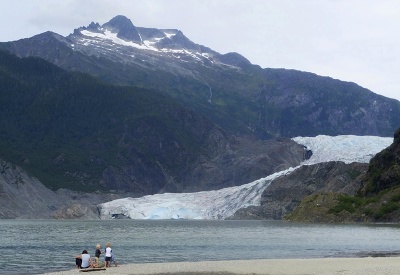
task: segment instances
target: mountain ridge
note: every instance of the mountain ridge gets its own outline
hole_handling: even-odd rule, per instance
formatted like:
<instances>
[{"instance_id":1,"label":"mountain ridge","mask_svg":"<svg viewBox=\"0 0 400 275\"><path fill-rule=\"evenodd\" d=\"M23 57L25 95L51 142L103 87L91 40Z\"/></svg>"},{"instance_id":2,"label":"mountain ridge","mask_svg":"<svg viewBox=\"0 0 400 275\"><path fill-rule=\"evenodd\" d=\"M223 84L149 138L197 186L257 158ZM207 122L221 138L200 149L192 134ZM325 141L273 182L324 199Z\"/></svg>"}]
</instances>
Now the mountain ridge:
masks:
<instances>
[{"instance_id":1,"label":"mountain ridge","mask_svg":"<svg viewBox=\"0 0 400 275\"><path fill-rule=\"evenodd\" d=\"M152 28L135 27L142 38L142 43L135 43L118 38L118 33L104 29L97 23L92 23L87 27L80 27L67 37L48 33L12 42L0 43L0 47L20 56L38 56L67 70L86 72L112 84L154 88L165 92L181 103L204 115L224 129L238 135L251 135L259 139L325 134L330 135L346 134L391 136L400 123L400 101L383 97L355 84L296 70L264 68L252 64L244 57L236 53L220 54L206 47L192 42L178 30L163 30Z\"/></svg>"}]
</instances>

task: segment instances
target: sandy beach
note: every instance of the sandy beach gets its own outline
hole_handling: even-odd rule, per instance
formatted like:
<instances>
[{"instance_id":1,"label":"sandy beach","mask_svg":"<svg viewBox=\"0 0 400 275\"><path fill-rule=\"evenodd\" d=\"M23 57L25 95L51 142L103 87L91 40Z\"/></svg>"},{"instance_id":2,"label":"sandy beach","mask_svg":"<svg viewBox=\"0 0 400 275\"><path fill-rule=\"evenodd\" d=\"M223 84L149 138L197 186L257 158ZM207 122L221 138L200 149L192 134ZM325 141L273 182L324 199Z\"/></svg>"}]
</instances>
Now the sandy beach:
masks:
<instances>
[{"instance_id":1,"label":"sandy beach","mask_svg":"<svg viewBox=\"0 0 400 275\"><path fill-rule=\"evenodd\" d=\"M194 262L152 263L146 264L129 264L108 268L107 270L91 272L81 272L77 269L46 274L62 275L83 274L92 274L96 275L105 274L192 274L219 274L223 275L232 274L305 274L326 274L357 275L400 274L400 257L367 257L365 258L329 258L307 259L275 259L253 260L216 261Z\"/></svg>"}]
</instances>

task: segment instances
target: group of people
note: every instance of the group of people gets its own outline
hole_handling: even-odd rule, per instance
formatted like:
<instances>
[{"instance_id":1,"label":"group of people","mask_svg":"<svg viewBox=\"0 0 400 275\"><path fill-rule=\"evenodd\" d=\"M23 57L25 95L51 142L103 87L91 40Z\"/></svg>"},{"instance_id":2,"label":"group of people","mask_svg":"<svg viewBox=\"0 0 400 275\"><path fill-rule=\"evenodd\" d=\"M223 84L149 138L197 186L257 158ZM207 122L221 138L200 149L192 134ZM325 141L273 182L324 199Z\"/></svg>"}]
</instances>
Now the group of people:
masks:
<instances>
[{"instance_id":1,"label":"group of people","mask_svg":"<svg viewBox=\"0 0 400 275\"><path fill-rule=\"evenodd\" d=\"M96 268L105 267L107 268L111 266L111 262L114 262L115 267L117 267L117 262L116 262L114 254L111 248L111 244L107 242L106 247L105 251L101 251L100 246L100 244L97 244L96 247L94 260L93 261L90 255L91 254L88 254L87 250L83 250L82 254L75 256L77 269L78 268ZM104 254L104 263L101 262L100 259L101 254Z\"/></svg>"}]
</instances>

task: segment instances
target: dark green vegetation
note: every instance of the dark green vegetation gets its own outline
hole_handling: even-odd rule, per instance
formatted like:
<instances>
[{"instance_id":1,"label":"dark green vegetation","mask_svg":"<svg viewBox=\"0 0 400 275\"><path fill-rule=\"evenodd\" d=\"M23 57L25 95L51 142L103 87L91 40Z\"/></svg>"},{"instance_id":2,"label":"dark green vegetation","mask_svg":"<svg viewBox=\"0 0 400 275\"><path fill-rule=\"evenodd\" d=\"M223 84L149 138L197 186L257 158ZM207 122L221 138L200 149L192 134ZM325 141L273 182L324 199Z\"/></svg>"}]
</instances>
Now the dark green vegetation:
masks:
<instances>
[{"instance_id":1,"label":"dark green vegetation","mask_svg":"<svg viewBox=\"0 0 400 275\"><path fill-rule=\"evenodd\" d=\"M107 85L90 76L79 73L69 73L39 58L27 58L21 59L4 52L0 52L0 156L14 164L20 165L52 189L64 187L83 191L106 190L129 190L136 193L155 193L165 184L163 171L178 176L186 171L196 157L212 155L218 152L218 148L209 139L210 134L219 134L219 129L206 119L181 106L167 96L148 89ZM120 169L130 170L131 178L126 180L114 178ZM122 182L130 186L118 186Z\"/></svg>"},{"instance_id":2,"label":"dark green vegetation","mask_svg":"<svg viewBox=\"0 0 400 275\"><path fill-rule=\"evenodd\" d=\"M367 174L364 180L364 184L363 188L360 192L362 195L367 196L373 195L385 190L399 186L400 178L400 129L398 129L394 135L394 143L389 147L377 154L370 162L370 166Z\"/></svg>"},{"instance_id":3,"label":"dark green vegetation","mask_svg":"<svg viewBox=\"0 0 400 275\"><path fill-rule=\"evenodd\" d=\"M393 144L379 153L371 159L367 173L361 179L362 185L356 195L341 194L332 192L328 193L319 193L308 196L302 202L291 214L285 217L290 220L318 222L400 222L400 129L396 131Z\"/></svg>"},{"instance_id":4,"label":"dark green vegetation","mask_svg":"<svg viewBox=\"0 0 400 275\"><path fill-rule=\"evenodd\" d=\"M398 129L394 135L394 140L393 144L379 153L371 159L367 173L363 179L363 185L359 192L358 196L365 198L368 200L374 199L376 201L375 205L370 205L368 204L363 208L366 216L371 217L378 221L387 221L400 220L400 129Z\"/></svg>"},{"instance_id":5,"label":"dark green vegetation","mask_svg":"<svg viewBox=\"0 0 400 275\"><path fill-rule=\"evenodd\" d=\"M392 222L400 222L400 204L399 200L400 192L400 187L383 191L375 195L368 197L355 196L337 193L319 193L307 196L293 212L284 217L288 220L311 222Z\"/></svg>"}]
</instances>

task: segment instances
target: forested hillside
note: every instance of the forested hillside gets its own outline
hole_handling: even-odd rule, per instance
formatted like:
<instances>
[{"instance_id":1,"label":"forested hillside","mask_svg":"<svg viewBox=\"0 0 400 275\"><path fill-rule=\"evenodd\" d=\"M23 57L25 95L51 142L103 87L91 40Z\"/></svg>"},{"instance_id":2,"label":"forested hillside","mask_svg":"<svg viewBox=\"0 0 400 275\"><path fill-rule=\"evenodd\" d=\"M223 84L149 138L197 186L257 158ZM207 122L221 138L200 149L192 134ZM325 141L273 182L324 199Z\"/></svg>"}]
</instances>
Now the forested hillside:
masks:
<instances>
[{"instance_id":1,"label":"forested hillside","mask_svg":"<svg viewBox=\"0 0 400 275\"><path fill-rule=\"evenodd\" d=\"M135 195L153 194L159 192L173 192L209 190L229 186L243 184L284 168L296 165L303 159L302 147L289 140L269 143L243 138L237 138L227 133L208 119L190 109L179 104L164 93L144 88L115 86L105 84L87 74L67 72L39 58L20 58L4 52L0 53L0 159L19 165L51 189L66 188L83 191L103 191L126 192ZM281 153L275 160L276 151Z\"/></svg>"},{"instance_id":2,"label":"forested hillside","mask_svg":"<svg viewBox=\"0 0 400 275\"><path fill-rule=\"evenodd\" d=\"M69 73L39 58L31 58L21 59L1 51L0 56L0 124L0 156L16 164L21 164L30 172L51 188L68 187L81 190L114 189L128 189L124 186L112 185L114 180L107 181L107 176L112 177L112 167L118 170L121 166L128 165L134 172L130 188L135 192L156 192L162 187L155 184L165 177L159 167L179 176L179 171L187 169L192 160L202 154L212 154L211 146L218 147L218 141L209 140L212 133L220 136L223 143L223 134L210 122L155 91L129 87L120 87L103 84L94 78L80 73ZM148 183L148 190L144 190L143 181Z\"/></svg>"}]
</instances>

